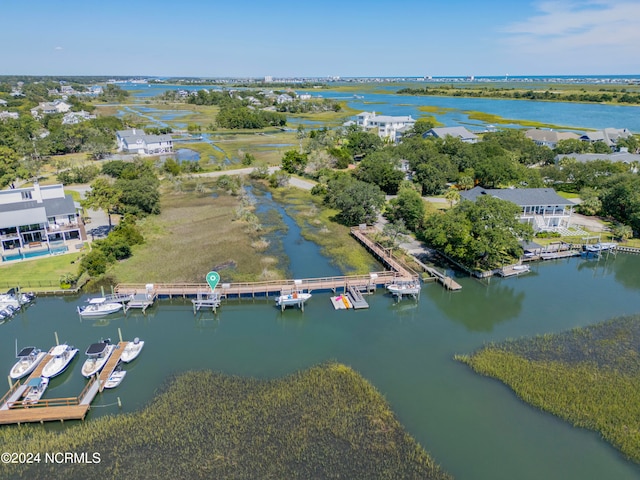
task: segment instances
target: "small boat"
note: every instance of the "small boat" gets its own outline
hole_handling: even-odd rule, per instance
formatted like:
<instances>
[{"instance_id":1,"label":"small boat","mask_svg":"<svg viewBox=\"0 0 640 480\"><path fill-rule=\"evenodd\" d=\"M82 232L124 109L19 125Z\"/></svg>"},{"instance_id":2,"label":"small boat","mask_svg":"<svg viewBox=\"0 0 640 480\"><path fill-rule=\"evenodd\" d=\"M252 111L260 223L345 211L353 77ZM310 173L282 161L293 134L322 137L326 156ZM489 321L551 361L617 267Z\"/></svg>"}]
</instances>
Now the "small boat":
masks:
<instances>
[{"instance_id":1,"label":"small boat","mask_svg":"<svg viewBox=\"0 0 640 480\"><path fill-rule=\"evenodd\" d=\"M128 363L134 360L140 353L143 347L145 342L136 337L133 341L128 342L123 351L121 357L121 362Z\"/></svg>"},{"instance_id":2,"label":"small boat","mask_svg":"<svg viewBox=\"0 0 640 480\"><path fill-rule=\"evenodd\" d=\"M5 294L7 293L3 294L0 294L0 309L4 309L8 306L10 306L15 309L19 309L21 305L21 304L18 298L11 294Z\"/></svg>"},{"instance_id":3,"label":"small boat","mask_svg":"<svg viewBox=\"0 0 640 480\"><path fill-rule=\"evenodd\" d=\"M283 292L282 291L280 296L275 299L276 305L283 308L287 306L301 305L313 296L309 293L299 292L298 290L289 293Z\"/></svg>"},{"instance_id":4,"label":"small boat","mask_svg":"<svg viewBox=\"0 0 640 480\"><path fill-rule=\"evenodd\" d=\"M63 372L69 365L79 350L67 344L61 344L54 347L49 351L49 355L53 357L47 363L44 367L42 372L42 376L49 378L55 377Z\"/></svg>"},{"instance_id":5,"label":"small boat","mask_svg":"<svg viewBox=\"0 0 640 480\"><path fill-rule=\"evenodd\" d=\"M109 377L105 383L103 388L110 389L117 387L122 381L126 375L126 371L117 369Z\"/></svg>"},{"instance_id":6,"label":"small boat","mask_svg":"<svg viewBox=\"0 0 640 480\"><path fill-rule=\"evenodd\" d=\"M417 295L420 291L421 285L417 282L396 282L396 283L388 285L387 289L391 294L399 296L406 295Z\"/></svg>"},{"instance_id":7,"label":"small boat","mask_svg":"<svg viewBox=\"0 0 640 480\"><path fill-rule=\"evenodd\" d=\"M592 253L599 253L603 251L606 251L615 249L617 245L615 242L609 242L607 243L599 243L591 245L586 245L585 248L587 252Z\"/></svg>"},{"instance_id":8,"label":"small boat","mask_svg":"<svg viewBox=\"0 0 640 480\"><path fill-rule=\"evenodd\" d=\"M23 404L34 404L38 402L44 393L49 383L49 378L42 376L35 378L31 379L27 384L27 390L25 390L25 395L23 400Z\"/></svg>"},{"instance_id":9,"label":"small boat","mask_svg":"<svg viewBox=\"0 0 640 480\"><path fill-rule=\"evenodd\" d=\"M85 353L88 357L83 364L81 371L84 377L90 377L101 370L104 366L116 347L115 345L111 344L110 340L106 340L101 342L92 344L88 347Z\"/></svg>"},{"instance_id":10,"label":"small boat","mask_svg":"<svg viewBox=\"0 0 640 480\"><path fill-rule=\"evenodd\" d=\"M109 302L103 297L89 299L88 305L82 307L78 306L77 309L80 316L87 317L108 315L116 312L123 308L122 303Z\"/></svg>"},{"instance_id":11,"label":"small boat","mask_svg":"<svg viewBox=\"0 0 640 480\"><path fill-rule=\"evenodd\" d=\"M33 371L46 355L46 353L34 347L25 347L15 356L19 359L12 368L10 374L11 379L16 380L22 378Z\"/></svg>"}]
</instances>

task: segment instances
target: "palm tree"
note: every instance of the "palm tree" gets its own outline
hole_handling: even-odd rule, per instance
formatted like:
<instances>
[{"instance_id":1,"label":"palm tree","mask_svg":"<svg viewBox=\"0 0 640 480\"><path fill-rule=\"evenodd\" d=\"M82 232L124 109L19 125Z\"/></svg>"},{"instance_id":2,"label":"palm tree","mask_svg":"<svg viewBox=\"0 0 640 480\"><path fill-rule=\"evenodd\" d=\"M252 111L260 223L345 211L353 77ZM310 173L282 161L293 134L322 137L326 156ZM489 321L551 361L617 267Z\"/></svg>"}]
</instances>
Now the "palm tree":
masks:
<instances>
[{"instance_id":1,"label":"palm tree","mask_svg":"<svg viewBox=\"0 0 640 480\"><path fill-rule=\"evenodd\" d=\"M446 192L445 197L450 203L450 207L453 207L454 203L457 203L460 199L460 195L459 191L455 188L452 187Z\"/></svg>"}]
</instances>

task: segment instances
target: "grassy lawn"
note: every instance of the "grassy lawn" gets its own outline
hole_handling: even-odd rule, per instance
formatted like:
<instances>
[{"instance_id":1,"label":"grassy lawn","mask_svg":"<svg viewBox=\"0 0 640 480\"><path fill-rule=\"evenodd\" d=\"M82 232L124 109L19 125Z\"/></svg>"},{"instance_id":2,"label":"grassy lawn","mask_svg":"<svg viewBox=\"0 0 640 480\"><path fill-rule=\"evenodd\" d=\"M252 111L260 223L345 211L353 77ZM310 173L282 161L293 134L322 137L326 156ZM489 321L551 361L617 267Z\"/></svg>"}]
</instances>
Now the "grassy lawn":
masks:
<instances>
[{"instance_id":1,"label":"grassy lawn","mask_svg":"<svg viewBox=\"0 0 640 480\"><path fill-rule=\"evenodd\" d=\"M59 277L64 274L70 274L77 275L79 264L75 262L83 253L74 253L30 259L5 265L0 265L0 288L5 289L15 287L19 285L23 290L38 291L57 289L60 287Z\"/></svg>"},{"instance_id":2,"label":"grassy lawn","mask_svg":"<svg viewBox=\"0 0 640 480\"><path fill-rule=\"evenodd\" d=\"M340 364L329 363L280 379L266 381L228 376L207 371L189 372L180 375L147 407L136 413L104 417L70 426L59 432L32 425L3 427L0 431L0 445L4 451L40 452L64 451L100 453L100 466L79 463L18 465L3 465L3 474L9 478L77 478L90 479L117 478L125 475L138 479L174 478L249 479L318 479L322 478L365 479L451 479L403 428L380 393L352 369Z\"/></svg>"},{"instance_id":3,"label":"grassy lawn","mask_svg":"<svg viewBox=\"0 0 640 480\"><path fill-rule=\"evenodd\" d=\"M498 379L513 389L522 400L536 407L554 414L576 426L597 431L626 456L640 464L640 401L640 363L637 358L640 345L640 315L617 319L596 325L555 335L548 335L487 346L470 356L459 356L455 358L467 364L477 373Z\"/></svg>"},{"instance_id":4,"label":"grassy lawn","mask_svg":"<svg viewBox=\"0 0 640 480\"><path fill-rule=\"evenodd\" d=\"M217 191L213 179L195 179L181 181L179 189L164 185L161 203L162 213L155 217L149 217L140 223L146 243L134 247L134 256L115 265L107 272L115 282L152 283L191 282L204 283L206 273L214 269L219 272L223 281L250 281L279 275L272 265L277 265L278 260L261 255L260 240L261 232L255 230L251 224L243 220L235 220L237 210L241 207L241 198Z\"/></svg>"}]
</instances>

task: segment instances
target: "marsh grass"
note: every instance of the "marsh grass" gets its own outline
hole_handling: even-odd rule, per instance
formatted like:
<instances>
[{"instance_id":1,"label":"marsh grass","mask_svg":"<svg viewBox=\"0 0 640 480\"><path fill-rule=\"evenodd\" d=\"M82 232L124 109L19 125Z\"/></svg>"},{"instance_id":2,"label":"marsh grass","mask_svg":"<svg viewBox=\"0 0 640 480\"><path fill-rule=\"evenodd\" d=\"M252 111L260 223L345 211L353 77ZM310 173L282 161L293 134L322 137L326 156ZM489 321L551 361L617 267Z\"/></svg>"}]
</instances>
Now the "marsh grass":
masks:
<instances>
[{"instance_id":1,"label":"marsh grass","mask_svg":"<svg viewBox=\"0 0 640 480\"><path fill-rule=\"evenodd\" d=\"M308 191L292 188L274 190L273 198L283 205L287 212L296 222L300 226L302 235L306 239L312 241L319 245L323 254L331 259L345 275L350 274L364 274L374 271L379 271L383 269L371 256L350 234L350 229L334 221L337 211L325 207L320 200Z\"/></svg>"},{"instance_id":2,"label":"marsh grass","mask_svg":"<svg viewBox=\"0 0 640 480\"><path fill-rule=\"evenodd\" d=\"M229 266L219 271L223 281L250 281L259 279L262 273L260 249L253 248L252 244L265 234L264 229L258 230L248 221L234 218L238 208L246 209L240 196L233 196L216 190L215 181L200 179L182 182L180 191L173 191L165 187L161 201L162 212L159 216L146 218L140 224L146 243L134 247L134 253L132 257L115 265L108 273L121 282L145 283L154 282L160 283L203 282L207 272L219 265ZM206 191L215 191L217 196L195 192L196 184L205 185Z\"/></svg>"},{"instance_id":3,"label":"marsh grass","mask_svg":"<svg viewBox=\"0 0 640 480\"><path fill-rule=\"evenodd\" d=\"M3 475L27 478L117 478L123 476L139 479L175 478L280 479L340 478L349 479L446 479L451 477L440 469L418 443L406 433L379 392L351 368L335 363L329 363L280 379L266 381L228 376L206 371L185 373L173 379L169 385L149 406L136 413L100 418L69 427L60 433L49 431L40 426L3 427L0 431L0 445L4 451L43 452L64 451L100 453L101 464L65 464L3 465Z\"/></svg>"},{"instance_id":4,"label":"marsh grass","mask_svg":"<svg viewBox=\"0 0 640 480\"><path fill-rule=\"evenodd\" d=\"M532 338L489 345L470 356L456 356L456 359L469 365L476 372L498 379L508 385L523 401L560 417L576 426L597 431L609 442L635 462L640 463L640 349L640 314L615 319L599 324L554 335L545 335Z\"/></svg>"}]
</instances>

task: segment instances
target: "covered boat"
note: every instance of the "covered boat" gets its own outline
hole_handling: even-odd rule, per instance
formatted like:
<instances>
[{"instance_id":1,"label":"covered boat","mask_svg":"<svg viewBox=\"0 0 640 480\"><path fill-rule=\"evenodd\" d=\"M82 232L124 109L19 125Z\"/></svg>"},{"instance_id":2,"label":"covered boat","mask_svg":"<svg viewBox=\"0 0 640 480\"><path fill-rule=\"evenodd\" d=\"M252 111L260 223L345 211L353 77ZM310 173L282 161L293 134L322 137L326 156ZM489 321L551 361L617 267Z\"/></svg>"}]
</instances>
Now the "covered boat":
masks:
<instances>
[{"instance_id":1,"label":"covered boat","mask_svg":"<svg viewBox=\"0 0 640 480\"><path fill-rule=\"evenodd\" d=\"M116 347L108 340L96 343L90 345L85 352L88 357L83 364L81 371L84 377L90 377L102 369L113 352Z\"/></svg>"},{"instance_id":2,"label":"covered boat","mask_svg":"<svg viewBox=\"0 0 640 480\"><path fill-rule=\"evenodd\" d=\"M25 396L23 400L23 404L33 404L38 402L44 393L49 383L49 378L42 376L31 379L27 384L27 389L25 392Z\"/></svg>"},{"instance_id":3,"label":"covered boat","mask_svg":"<svg viewBox=\"0 0 640 480\"><path fill-rule=\"evenodd\" d=\"M387 288L391 294L400 296L405 295L415 295L419 294L421 288L420 284L417 280L416 282L398 282L388 285Z\"/></svg>"},{"instance_id":4,"label":"covered boat","mask_svg":"<svg viewBox=\"0 0 640 480\"><path fill-rule=\"evenodd\" d=\"M16 354L18 360L11 369L10 374L11 379L16 380L22 378L32 372L43 359L45 357L46 353L35 347L26 347Z\"/></svg>"}]
</instances>

